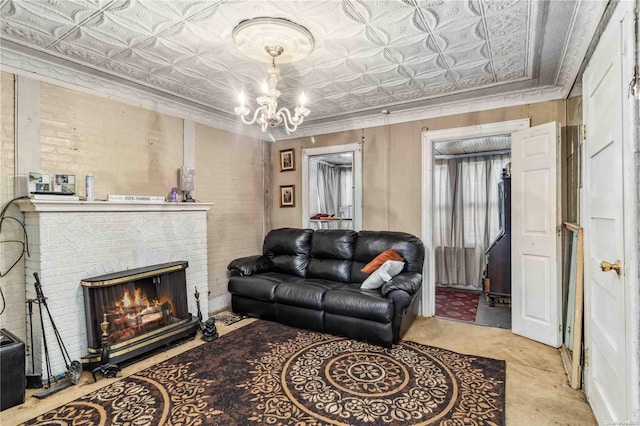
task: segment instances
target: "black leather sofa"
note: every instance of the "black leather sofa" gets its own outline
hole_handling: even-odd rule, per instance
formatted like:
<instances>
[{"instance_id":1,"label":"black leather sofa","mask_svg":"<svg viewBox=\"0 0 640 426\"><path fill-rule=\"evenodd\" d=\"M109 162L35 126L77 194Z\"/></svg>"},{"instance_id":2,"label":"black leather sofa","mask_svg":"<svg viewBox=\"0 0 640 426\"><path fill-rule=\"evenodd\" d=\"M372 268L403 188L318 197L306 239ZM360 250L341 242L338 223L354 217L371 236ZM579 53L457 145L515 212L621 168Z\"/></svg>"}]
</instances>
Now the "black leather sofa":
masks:
<instances>
[{"instance_id":1,"label":"black leather sofa","mask_svg":"<svg viewBox=\"0 0 640 426\"><path fill-rule=\"evenodd\" d=\"M263 245L263 254L234 260L227 266L230 273L228 289L232 296L232 310L237 313L280 322L285 324L349 337L388 347L398 342L417 314L424 257L424 247L420 239L407 233L383 231L322 230L283 228L268 232ZM376 290L360 290L360 284L369 276L360 270L378 255L391 247L406 260L402 272Z\"/></svg>"}]
</instances>

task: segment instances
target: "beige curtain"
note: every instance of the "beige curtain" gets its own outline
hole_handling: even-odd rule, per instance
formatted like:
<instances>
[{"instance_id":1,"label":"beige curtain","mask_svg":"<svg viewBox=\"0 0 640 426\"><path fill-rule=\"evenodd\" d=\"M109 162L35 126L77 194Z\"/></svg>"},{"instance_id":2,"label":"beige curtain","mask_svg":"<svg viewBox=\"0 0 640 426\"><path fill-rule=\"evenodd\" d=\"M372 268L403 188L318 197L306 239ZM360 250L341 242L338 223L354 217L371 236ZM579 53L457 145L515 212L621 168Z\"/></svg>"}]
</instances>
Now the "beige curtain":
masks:
<instances>
[{"instance_id":1,"label":"beige curtain","mask_svg":"<svg viewBox=\"0 0 640 426\"><path fill-rule=\"evenodd\" d=\"M481 278L486 262L485 252L491 243L499 234L498 201L498 185L503 167L509 162L509 154L436 160L434 172L434 235L436 270L436 284L442 286L451 286L472 289L481 289Z\"/></svg>"}]
</instances>

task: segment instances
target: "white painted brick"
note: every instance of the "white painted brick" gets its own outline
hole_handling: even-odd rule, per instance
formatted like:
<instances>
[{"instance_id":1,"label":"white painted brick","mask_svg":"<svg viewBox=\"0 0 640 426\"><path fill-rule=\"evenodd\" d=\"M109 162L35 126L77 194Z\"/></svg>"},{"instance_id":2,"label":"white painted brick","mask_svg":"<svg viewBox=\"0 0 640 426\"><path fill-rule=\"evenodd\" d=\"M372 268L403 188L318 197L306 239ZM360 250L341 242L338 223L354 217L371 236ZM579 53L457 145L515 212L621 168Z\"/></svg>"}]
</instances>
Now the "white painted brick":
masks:
<instances>
[{"instance_id":1,"label":"white painted brick","mask_svg":"<svg viewBox=\"0 0 640 426\"><path fill-rule=\"evenodd\" d=\"M178 211L166 214L131 212L115 214L111 217L100 213L98 221L93 213L66 213L61 227L60 215L53 213L26 213L29 223L41 223L36 232L57 235L46 244L40 244L37 251L41 252L39 259L30 258L24 279L33 287L32 271L39 271L43 289L53 317L72 359L78 359L85 354L87 345L84 312L83 291L79 281L90 277L121 270L178 260L185 260L189 262L187 273L189 311L195 315L196 311L194 293L197 286L201 292L208 287L207 230L204 212L184 214ZM64 361L59 353L50 351L52 368L56 374L65 370ZM53 340L54 333L47 319L44 324L48 343ZM201 310L208 313L207 298L201 300ZM80 230L79 236L70 236L64 231ZM199 244L194 244L191 235L197 235ZM178 232L181 228L189 228L190 233ZM122 229L123 221L131 225ZM105 223L107 226L93 226L97 223ZM73 223L73 230L64 224ZM46 368L40 360L40 368ZM40 220L30 217L38 215ZM41 352L40 345L35 350Z\"/></svg>"}]
</instances>

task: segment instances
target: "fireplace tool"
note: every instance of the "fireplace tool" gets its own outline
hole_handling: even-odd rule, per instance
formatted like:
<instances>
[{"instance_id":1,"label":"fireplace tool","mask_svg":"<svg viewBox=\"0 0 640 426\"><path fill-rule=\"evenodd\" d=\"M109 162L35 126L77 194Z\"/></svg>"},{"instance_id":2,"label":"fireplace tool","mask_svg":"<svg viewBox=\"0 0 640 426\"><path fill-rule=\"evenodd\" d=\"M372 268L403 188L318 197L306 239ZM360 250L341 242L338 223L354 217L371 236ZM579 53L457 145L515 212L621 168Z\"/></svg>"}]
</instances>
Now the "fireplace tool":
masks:
<instances>
[{"instance_id":1,"label":"fireplace tool","mask_svg":"<svg viewBox=\"0 0 640 426\"><path fill-rule=\"evenodd\" d=\"M28 299L26 302L28 306L29 328L30 332L29 349L31 360L31 373L26 375L26 387L30 389L42 388L42 374L35 374L35 364L33 330L33 303L38 301L34 299Z\"/></svg>"},{"instance_id":2,"label":"fireplace tool","mask_svg":"<svg viewBox=\"0 0 640 426\"><path fill-rule=\"evenodd\" d=\"M40 319L42 328L43 340L47 370L47 384L50 388L52 376L50 361L43 320L42 306L44 305L52 327L66 367L67 371L65 375L71 384L77 384L80 378L82 371L82 366L80 362L76 360L72 361L70 356L63 342L52 316L47 303L47 298L44 296L39 278L38 273L34 272L36 296L38 305L39 303ZM43 396L47 396L52 392L48 392ZM54 376L54 380L57 381Z\"/></svg>"}]
</instances>

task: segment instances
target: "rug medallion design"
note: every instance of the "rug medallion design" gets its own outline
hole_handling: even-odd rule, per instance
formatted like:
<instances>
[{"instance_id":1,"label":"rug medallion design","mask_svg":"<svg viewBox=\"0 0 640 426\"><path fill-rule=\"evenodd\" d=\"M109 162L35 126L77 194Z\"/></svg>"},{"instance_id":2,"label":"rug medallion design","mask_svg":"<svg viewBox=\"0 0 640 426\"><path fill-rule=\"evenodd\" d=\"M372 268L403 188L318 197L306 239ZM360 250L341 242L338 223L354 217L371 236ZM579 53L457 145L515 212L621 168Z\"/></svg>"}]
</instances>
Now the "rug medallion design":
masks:
<instances>
[{"instance_id":1,"label":"rug medallion design","mask_svg":"<svg viewBox=\"0 0 640 426\"><path fill-rule=\"evenodd\" d=\"M297 329L266 321L257 321L207 344L202 345L136 374L112 383L77 400L37 417L26 424L141 424L227 425L248 424L349 425L432 424L455 425L459 424L504 425L505 361L466 355L407 341L388 349L349 339Z\"/></svg>"}]
</instances>

